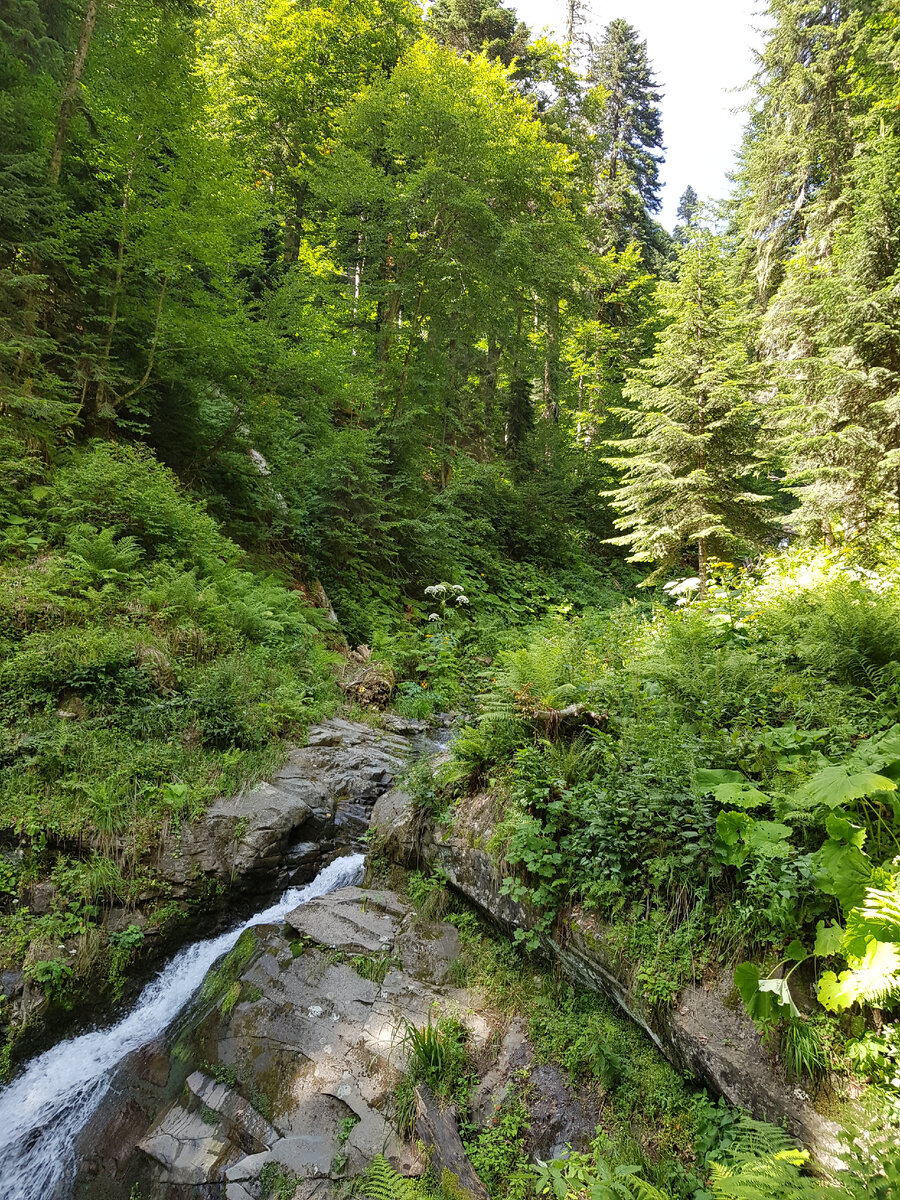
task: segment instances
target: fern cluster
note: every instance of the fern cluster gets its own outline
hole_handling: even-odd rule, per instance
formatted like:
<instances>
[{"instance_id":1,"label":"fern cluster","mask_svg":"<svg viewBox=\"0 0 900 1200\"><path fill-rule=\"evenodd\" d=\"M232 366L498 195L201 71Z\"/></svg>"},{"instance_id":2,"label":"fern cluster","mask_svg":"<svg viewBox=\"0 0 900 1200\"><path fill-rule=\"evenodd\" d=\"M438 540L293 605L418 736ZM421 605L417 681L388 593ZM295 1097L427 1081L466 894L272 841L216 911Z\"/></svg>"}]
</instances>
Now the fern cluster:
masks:
<instances>
[{"instance_id":1,"label":"fern cluster","mask_svg":"<svg viewBox=\"0 0 900 1200\"><path fill-rule=\"evenodd\" d=\"M427 1180L404 1177L394 1170L383 1155L378 1155L356 1183L355 1192L357 1196L369 1200L442 1200L441 1195L432 1188Z\"/></svg>"}]
</instances>

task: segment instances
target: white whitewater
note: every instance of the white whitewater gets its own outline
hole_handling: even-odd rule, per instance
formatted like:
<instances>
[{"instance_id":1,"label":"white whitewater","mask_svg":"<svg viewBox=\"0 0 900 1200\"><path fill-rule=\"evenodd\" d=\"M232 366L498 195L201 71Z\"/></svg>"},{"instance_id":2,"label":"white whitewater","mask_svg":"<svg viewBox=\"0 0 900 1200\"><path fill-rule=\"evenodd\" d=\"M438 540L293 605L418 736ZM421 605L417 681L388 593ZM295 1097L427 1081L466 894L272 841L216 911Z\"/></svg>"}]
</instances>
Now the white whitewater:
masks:
<instances>
[{"instance_id":1,"label":"white whitewater","mask_svg":"<svg viewBox=\"0 0 900 1200\"><path fill-rule=\"evenodd\" d=\"M360 879L364 856L356 854L336 859L306 886L289 890L276 903L225 934L184 947L143 990L131 1012L110 1028L92 1031L60 1043L31 1062L22 1074L0 1093L0 1196L5 1200L49 1200L49 1196L66 1197L71 1186L75 1139L107 1092L114 1069L123 1057L162 1034L198 989L211 965L233 946L245 928L279 921L295 907Z\"/></svg>"}]
</instances>

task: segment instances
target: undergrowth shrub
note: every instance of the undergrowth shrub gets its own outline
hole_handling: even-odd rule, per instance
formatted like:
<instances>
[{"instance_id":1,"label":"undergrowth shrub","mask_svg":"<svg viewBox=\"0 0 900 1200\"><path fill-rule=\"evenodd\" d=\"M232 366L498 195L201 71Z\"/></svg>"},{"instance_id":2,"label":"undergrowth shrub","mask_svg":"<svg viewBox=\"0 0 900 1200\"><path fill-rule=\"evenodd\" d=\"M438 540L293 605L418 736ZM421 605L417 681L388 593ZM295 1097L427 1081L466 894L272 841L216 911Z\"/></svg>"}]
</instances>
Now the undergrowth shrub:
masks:
<instances>
[{"instance_id":1,"label":"undergrowth shrub","mask_svg":"<svg viewBox=\"0 0 900 1200\"><path fill-rule=\"evenodd\" d=\"M320 616L280 577L255 569L209 515L147 451L98 441L68 451L52 469L25 455L17 472L16 537L0 541L0 838L15 838L24 860L15 885L21 900L33 880L50 877L58 889L54 937L77 915L83 947L102 925L104 909L162 895L141 864L149 849L199 815L216 794L229 794L272 770L308 722L331 711L337 698L331 668L334 655L323 645ZM30 940L43 938L41 921L24 907L0 916L0 959L20 963ZM110 970L117 991L135 948L119 945ZM58 995L54 967L35 966Z\"/></svg>"},{"instance_id":2,"label":"undergrowth shrub","mask_svg":"<svg viewBox=\"0 0 900 1200\"><path fill-rule=\"evenodd\" d=\"M769 963L811 953L817 923L841 919L821 856L850 853L850 839L871 858L872 897L893 894L898 845L891 737L900 716L900 625L895 568L863 572L843 556L781 555L746 572L725 568L705 600L646 610L627 604L611 614L585 614L545 626L524 648L499 654L477 723L462 732L449 775L472 786L494 788L494 807L503 814L488 845L505 869L504 890L532 907L532 928L519 934L532 947L553 930L561 937L573 903L596 912L631 966L635 989L650 1004L668 1004L686 983L748 955ZM787 1073L814 1083L843 1060L842 1039L819 1021L793 1017L775 1039ZM860 971L862 960L847 937L848 953ZM879 974L881 1002L893 994Z\"/></svg>"}]
</instances>

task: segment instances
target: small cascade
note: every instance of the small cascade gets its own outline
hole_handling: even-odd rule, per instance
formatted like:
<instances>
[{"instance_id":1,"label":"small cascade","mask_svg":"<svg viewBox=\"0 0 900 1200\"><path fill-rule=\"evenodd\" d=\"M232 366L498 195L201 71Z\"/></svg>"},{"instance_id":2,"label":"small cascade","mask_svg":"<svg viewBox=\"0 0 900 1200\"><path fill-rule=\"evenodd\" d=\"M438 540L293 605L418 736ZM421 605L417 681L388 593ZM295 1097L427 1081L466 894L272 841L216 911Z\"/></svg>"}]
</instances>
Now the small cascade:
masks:
<instances>
[{"instance_id":1,"label":"small cascade","mask_svg":"<svg viewBox=\"0 0 900 1200\"><path fill-rule=\"evenodd\" d=\"M21 1075L0 1093L0 1192L5 1200L47 1200L68 1195L74 1164L74 1141L106 1094L114 1069L125 1056L161 1035L197 991L211 966L236 943L242 932L252 926L279 922L295 907L360 880L365 856L354 854L336 859L305 886L288 890L277 902L226 933L185 947L146 985L130 1012L110 1028L95 1030L64 1041L32 1061Z\"/></svg>"}]
</instances>

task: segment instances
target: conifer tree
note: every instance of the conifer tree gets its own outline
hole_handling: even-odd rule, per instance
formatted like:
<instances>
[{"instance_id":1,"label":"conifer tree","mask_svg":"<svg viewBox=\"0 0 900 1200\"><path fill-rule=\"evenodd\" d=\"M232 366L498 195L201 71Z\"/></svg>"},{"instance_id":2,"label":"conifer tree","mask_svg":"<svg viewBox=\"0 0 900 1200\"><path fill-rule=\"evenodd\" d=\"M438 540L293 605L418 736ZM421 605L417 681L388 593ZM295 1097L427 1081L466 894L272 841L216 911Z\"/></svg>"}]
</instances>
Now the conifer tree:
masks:
<instances>
[{"instance_id":1,"label":"conifer tree","mask_svg":"<svg viewBox=\"0 0 900 1200\"><path fill-rule=\"evenodd\" d=\"M693 225L696 221L700 202L697 193L692 186L688 185L680 199L676 215L676 219L683 224Z\"/></svg>"},{"instance_id":2,"label":"conifer tree","mask_svg":"<svg viewBox=\"0 0 900 1200\"><path fill-rule=\"evenodd\" d=\"M897 104L896 64L899 30L891 0L822 5L800 0L772 0L773 34L763 54L740 180L738 216L745 263L755 274L763 311L761 348L777 386L770 405L778 452L798 505L787 520L793 530L820 534L832 542L837 525L846 535L867 540L887 508L900 506L900 313L896 300L898 247L900 243L900 127Z\"/></svg>"},{"instance_id":3,"label":"conifer tree","mask_svg":"<svg viewBox=\"0 0 900 1200\"><path fill-rule=\"evenodd\" d=\"M773 29L760 58L740 162L736 203L740 228L745 235L743 251L748 272L754 274L761 301L768 301L781 280L783 263L807 232L809 206L816 200L833 203L840 193L842 177L852 161L853 145L845 82L853 30L859 22L861 3L846 4L841 0L770 0L768 12ZM856 10L849 18L846 9Z\"/></svg>"},{"instance_id":4,"label":"conifer tree","mask_svg":"<svg viewBox=\"0 0 900 1200\"><path fill-rule=\"evenodd\" d=\"M659 169L663 159L660 95L648 57L646 41L640 41L637 31L622 18L609 23L589 65L588 78L595 88L584 108L595 138L595 206L608 228L610 244L621 250L633 239L648 249L661 254L665 249L665 235L652 219L661 207Z\"/></svg>"},{"instance_id":5,"label":"conifer tree","mask_svg":"<svg viewBox=\"0 0 900 1200\"><path fill-rule=\"evenodd\" d=\"M696 224L699 217L700 203L698 195L692 186L688 185L680 199L676 215L677 223L673 232L673 240L683 246L690 238L691 230Z\"/></svg>"},{"instance_id":6,"label":"conifer tree","mask_svg":"<svg viewBox=\"0 0 900 1200\"><path fill-rule=\"evenodd\" d=\"M515 10L491 0L435 0L428 10L426 27L435 40L462 53L485 53L489 59L501 61L505 66L510 66L515 58L521 68L526 65L531 34L527 26L519 20Z\"/></svg>"},{"instance_id":7,"label":"conifer tree","mask_svg":"<svg viewBox=\"0 0 900 1200\"><path fill-rule=\"evenodd\" d=\"M658 563L654 577L688 551L696 555L701 595L706 591L709 558L735 545L757 543L766 535L765 498L750 490L758 467L755 448L758 427L742 312L730 291L722 248L709 231L695 226L687 244L679 251L676 281L658 285L663 313L668 323L657 339L654 355L631 374L625 394L634 407L620 411L633 433L618 443L619 455L609 461L623 472L620 485L610 493L618 513L616 527L626 532L611 542L631 547L630 560Z\"/></svg>"}]
</instances>

